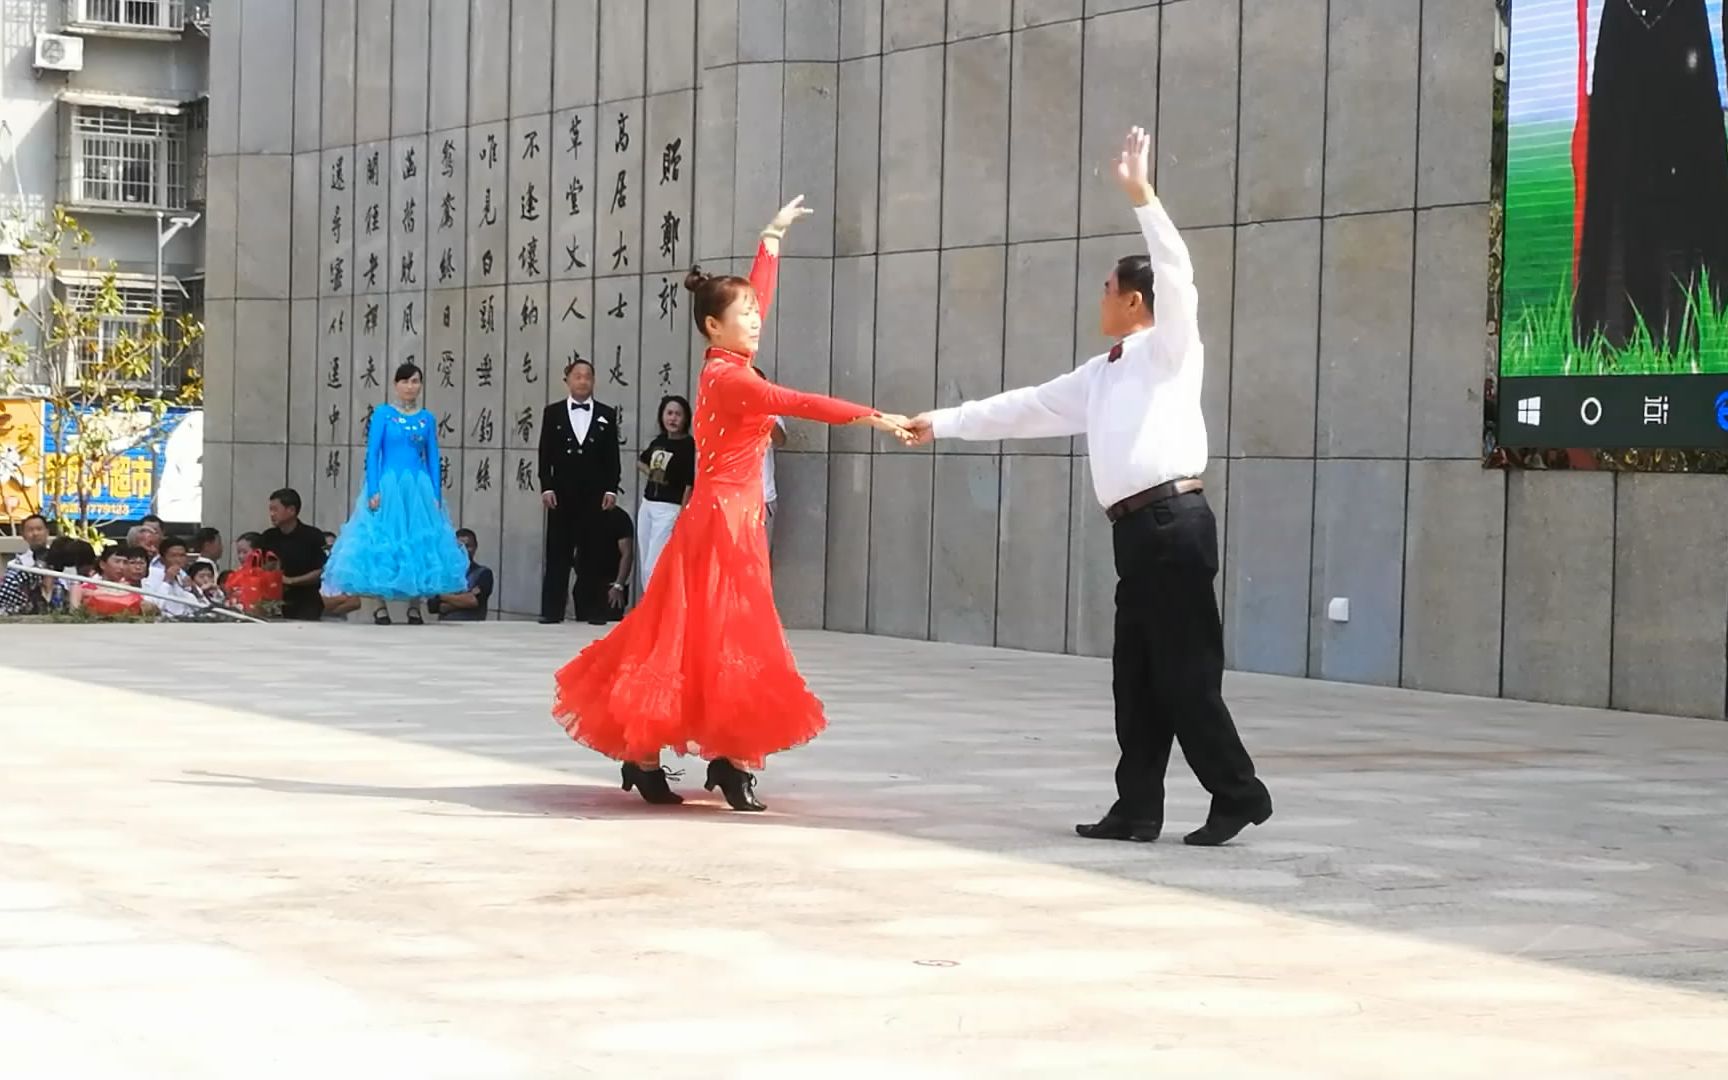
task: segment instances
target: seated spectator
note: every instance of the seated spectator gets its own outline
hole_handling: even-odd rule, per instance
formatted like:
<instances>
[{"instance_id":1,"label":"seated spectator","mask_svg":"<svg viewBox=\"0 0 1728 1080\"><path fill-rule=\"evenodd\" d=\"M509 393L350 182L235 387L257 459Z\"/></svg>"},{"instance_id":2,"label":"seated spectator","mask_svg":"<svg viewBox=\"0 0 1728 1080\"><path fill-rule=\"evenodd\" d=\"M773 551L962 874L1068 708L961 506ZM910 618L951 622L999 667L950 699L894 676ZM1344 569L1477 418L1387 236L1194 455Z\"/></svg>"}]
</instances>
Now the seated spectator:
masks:
<instances>
[{"instance_id":1,"label":"seated spectator","mask_svg":"<svg viewBox=\"0 0 1728 1080\"><path fill-rule=\"evenodd\" d=\"M147 568L157 559L159 545L163 534L160 526L152 523L148 519L127 531L126 545L144 550Z\"/></svg>"},{"instance_id":2,"label":"seated spectator","mask_svg":"<svg viewBox=\"0 0 1728 1080\"><path fill-rule=\"evenodd\" d=\"M21 567L31 567L41 565L38 560L46 553L50 543L51 533L47 520L41 514L31 514L20 523L18 533L26 545L26 550L12 560L12 564Z\"/></svg>"},{"instance_id":3,"label":"seated spectator","mask_svg":"<svg viewBox=\"0 0 1728 1080\"><path fill-rule=\"evenodd\" d=\"M142 587L155 561L155 555L150 549L140 546L122 546L124 562L124 572L123 581L135 587Z\"/></svg>"},{"instance_id":4,"label":"seated spectator","mask_svg":"<svg viewBox=\"0 0 1728 1080\"><path fill-rule=\"evenodd\" d=\"M634 531L630 515L619 505L600 514L597 530L601 543L584 545L578 552L577 580L573 592L579 615L593 625L601 625L622 619L631 595L630 583L635 561Z\"/></svg>"},{"instance_id":5,"label":"seated spectator","mask_svg":"<svg viewBox=\"0 0 1728 1080\"><path fill-rule=\"evenodd\" d=\"M71 584L61 579L27 573L22 567L11 567L0 581L0 616L44 615L67 610ZM96 554L89 543L61 536L51 542L34 564L40 568L91 577L95 572Z\"/></svg>"},{"instance_id":6,"label":"seated spectator","mask_svg":"<svg viewBox=\"0 0 1728 1080\"><path fill-rule=\"evenodd\" d=\"M224 551L223 537L218 529L206 527L198 530L194 535L191 542L191 552L194 558L205 560L216 566L220 565Z\"/></svg>"},{"instance_id":7,"label":"seated spectator","mask_svg":"<svg viewBox=\"0 0 1728 1080\"><path fill-rule=\"evenodd\" d=\"M216 579L216 588L226 597L230 579L234 571L230 570L224 570L219 573Z\"/></svg>"},{"instance_id":8,"label":"seated spectator","mask_svg":"<svg viewBox=\"0 0 1728 1080\"><path fill-rule=\"evenodd\" d=\"M189 616L201 607L201 599L193 589L185 568L189 559L187 542L174 536L162 540L159 546L159 558L144 580L144 587L158 599L152 601L159 606L164 616L178 618Z\"/></svg>"},{"instance_id":9,"label":"seated spectator","mask_svg":"<svg viewBox=\"0 0 1728 1080\"><path fill-rule=\"evenodd\" d=\"M456 531L457 540L468 553L467 589L463 592L434 597L429 601L429 610L442 621L484 621L487 617L490 598L494 588L494 575L492 570L478 563L476 558L478 546L477 534L469 529L463 528Z\"/></svg>"},{"instance_id":10,"label":"seated spectator","mask_svg":"<svg viewBox=\"0 0 1728 1080\"><path fill-rule=\"evenodd\" d=\"M244 564L249 554L260 546L262 534L254 531L247 531L236 538L234 548L234 565L238 567Z\"/></svg>"},{"instance_id":11,"label":"seated spectator","mask_svg":"<svg viewBox=\"0 0 1728 1080\"><path fill-rule=\"evenodd\" d=\"M218 582L218 573L216 564L212 561L203 558L195 560L190 566L189 574L192 591L201 599L209 603L224 605L226 601L225 595Z\"/></svg>"},{"instance_id":12,"label":"seated spectator","mask_svg":"<svg viewBox=\"0 0 1728 1080\"><path fill-rule=\"evenodd\" d=\"M71 611L83 611L102 616L153 615L158 613L154 605L144 602L142 597L132 592L107 588L100 584L79 583L71 590L67 607ZM132 580L136 566L138 583L142 581L146 561L142 550L117 545L104 551L97 562L97 574L103 581L116 584L138 584Z\"/></svg>"}]
</instances>

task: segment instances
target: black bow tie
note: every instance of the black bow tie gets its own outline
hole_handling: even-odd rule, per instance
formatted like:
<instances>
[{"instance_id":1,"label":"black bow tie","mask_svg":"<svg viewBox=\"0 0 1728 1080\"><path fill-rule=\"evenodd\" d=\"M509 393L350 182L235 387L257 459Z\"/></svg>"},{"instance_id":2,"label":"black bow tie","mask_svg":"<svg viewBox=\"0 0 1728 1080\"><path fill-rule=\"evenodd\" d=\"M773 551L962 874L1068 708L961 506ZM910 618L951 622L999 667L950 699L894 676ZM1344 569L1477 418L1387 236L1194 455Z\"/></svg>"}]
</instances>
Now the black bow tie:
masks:
<instances>
[{"instance_id":1,"label":"black bow tie","mask_svg":"<svg viewBox=\"0 0 1728 1080\"><path fill-rule=\"evenodd\" d=\"M582 403L572 402L570 406L572 410L577 410L586 411L590 410L591 403Z\"/></svg>"},{"instance_id":2,"label":"black bow tie","mask_svg":"<svg viewBox=\"0 0 1728 1080\"><path fill-rule=\"evenodd\" d=\"M1117 342L1110 350L1108 354L1108 361L1113 362L1121 358L1123 354L1123 345Z\"/></svg>"}]
</instances>

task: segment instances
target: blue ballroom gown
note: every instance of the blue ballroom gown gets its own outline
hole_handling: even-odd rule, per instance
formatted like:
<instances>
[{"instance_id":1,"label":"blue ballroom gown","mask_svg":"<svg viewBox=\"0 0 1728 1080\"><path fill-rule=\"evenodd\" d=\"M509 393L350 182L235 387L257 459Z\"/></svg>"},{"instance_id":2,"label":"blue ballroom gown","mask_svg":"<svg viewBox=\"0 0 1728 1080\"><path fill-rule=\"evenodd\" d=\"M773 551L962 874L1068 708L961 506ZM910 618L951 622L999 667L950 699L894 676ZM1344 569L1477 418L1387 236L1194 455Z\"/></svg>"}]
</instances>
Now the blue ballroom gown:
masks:
<instances>
[{"instance_id":1,"label":"blue ballroom gown","mask_svg":"<svg viewBox=\"0 0 1728 1080\"><path fill-rule=\"evenodd\" d=\"M407 600L464 591L469 558L457 540L442 501L440 456L436 440L436 417L424 408L408 414L387 403L375 409L370 424L364 482L349 520L339 534L323 572L329 591L345 595ZM382 497L376 512L369 505L374 494Z\"/></svg>"}]
</instances>

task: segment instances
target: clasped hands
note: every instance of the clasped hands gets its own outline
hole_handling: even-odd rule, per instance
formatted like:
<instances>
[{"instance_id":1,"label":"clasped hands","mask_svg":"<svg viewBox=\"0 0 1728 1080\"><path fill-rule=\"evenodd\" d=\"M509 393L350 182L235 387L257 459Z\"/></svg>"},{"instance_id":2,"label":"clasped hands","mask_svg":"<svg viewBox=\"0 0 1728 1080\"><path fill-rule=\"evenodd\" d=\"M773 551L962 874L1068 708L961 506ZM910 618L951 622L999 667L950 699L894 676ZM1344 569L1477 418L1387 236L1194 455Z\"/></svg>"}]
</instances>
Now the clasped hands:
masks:
<instances>
[{"instance_id":1,"label":"clasped hands","mask_svg":"<svg viewBox=\"0 0 1728 1080\"><path fill-rule=\"evenodd\" d=\"M933 441L934 435L931 415L927 413L913 417L891 413L879 413L872 416L862 418L854 423L859 425L872 427L879 431L893 436L906 446L919 446Z\"/></svg>"}]
</instances>

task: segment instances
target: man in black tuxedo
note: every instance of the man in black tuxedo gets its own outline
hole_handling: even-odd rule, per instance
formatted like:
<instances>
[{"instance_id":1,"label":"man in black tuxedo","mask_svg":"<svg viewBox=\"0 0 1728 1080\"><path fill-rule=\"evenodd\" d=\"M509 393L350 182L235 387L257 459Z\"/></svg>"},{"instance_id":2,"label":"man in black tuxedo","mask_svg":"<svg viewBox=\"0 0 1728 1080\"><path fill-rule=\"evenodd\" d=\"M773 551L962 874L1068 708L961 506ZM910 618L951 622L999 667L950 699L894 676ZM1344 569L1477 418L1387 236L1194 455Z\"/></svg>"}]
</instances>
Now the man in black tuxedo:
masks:
<instances>
[{"instance_id":1,"label":"man in black tuxedo","mask_svg":"<svg viewBox=\"0 0 1728 1080\"><path fill-rule=\"evenodd\" d=\"M547 624L562 622L575 550L599 541L601 513L614 507L621 492L619 422L616 410L592 399L596 372L588 360L576 359L565 368L568 397L548 404L543 418L538 455L538 477L547 514L546 542L540 623ZM575 596L576 618L605 623L606 595L588 595L579 579Z\"/></svg>"}]
</instances>

